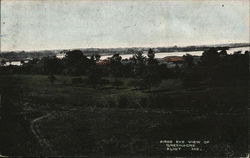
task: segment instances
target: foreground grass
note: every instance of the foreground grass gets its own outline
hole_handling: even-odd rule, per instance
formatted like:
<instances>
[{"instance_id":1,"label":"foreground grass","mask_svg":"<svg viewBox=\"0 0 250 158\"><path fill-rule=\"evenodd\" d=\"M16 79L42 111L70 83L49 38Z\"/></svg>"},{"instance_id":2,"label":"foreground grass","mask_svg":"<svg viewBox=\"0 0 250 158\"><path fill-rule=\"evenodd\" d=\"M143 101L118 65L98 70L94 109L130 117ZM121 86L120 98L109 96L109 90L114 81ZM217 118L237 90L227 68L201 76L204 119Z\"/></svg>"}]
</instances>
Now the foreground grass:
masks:
<instances>
[{"instance_id":1,"label":"foreground grass","mask_svg":"<svg viewBox=\"0 0 250 158\"><path fill-rule=\"evenodd\" d=\"M218 87L210 88L204 87L193 89L187 89L183 88L179 80L167 80L163 81L160 87L154 89L151 93L136 89L126 84L133 79L121 78L125 85L119 87L115 87L110 84L105 85L96 89L84 83L80 84L71 84L72 76L56 76L57 80L54 84L51 84L46 76L42 75L16 75L16 77L22 80L22 87L24 95L22 99L22 108L31 113L40 113L39 117L48 113L52 113L50 118L42 120L38 126L42 134L51 144L53 149L57 155L94 156L108 156L143 157L148 156L153 157L157 157L169 155L176 155L176 152L167 152L165 146L158 142L163 139L180 140L210 140L212 143L205 147L202 152L189 152L183 151L178 153L180 156L188 153L195 155L228 155L239 155L244 152L247 146L245 139L247 137L246 112L244 108L247 104L247 88L241 87ZM105 78L111 82L113 78ZM30 117L31 120L38 116ZM83 75L82 79L87 79Z\"/></svg>"},{"instance_id":2,"label":"foreground grass","mask_svg":"<svg viewBox=\"0 0 250 158\"><path fill-rule=\"evenodd\" d=\"M40 125L40 129L47 139L54 145L52 150L59 151L60 155L89 156L109 156L144 157L148 156L153 157L157 157L169 155L190 156L198 155L202 156L206 155L221 156L238 155L245 152L246 144L242 143L245 138L245 132L248 126L241 123L246 119L240 115L205 115L201 113L191 114L193 113L161 113L154 111L147 112L143 111L114 109L97 109L94 111L61 111ZM169 152L163 144L160 144L160 140L209 140L210 144L206 146L202 147L203 152L192 152L188 151L174 152Z\"/></svg>"},{"instance_id":3,"label":"foreground grass","mask_svg":"<svg viewBox=\"0 0 250 158\"><path fill-rule=\"evenodd\" d=\"M96 89L88 85L82 84L72 84L71 81L74 77L64 76L57 76L57 80L56 80L55 84L51 84L46 76L40 75L24 75L19 77L24 81L24 87L26 95L39 104L62 104L67 105L67 104L71 105L92 106L108 106L114 97L126 95L129 96L145 97L147 94L143 93L140 91L134 91L132 87L124 86L120 88L116 88L110 85L103 86L98 89ZM86 77L82 77L83 79ZM111 80L113 79L108 79Z\"/></svg>"}]
</instances>

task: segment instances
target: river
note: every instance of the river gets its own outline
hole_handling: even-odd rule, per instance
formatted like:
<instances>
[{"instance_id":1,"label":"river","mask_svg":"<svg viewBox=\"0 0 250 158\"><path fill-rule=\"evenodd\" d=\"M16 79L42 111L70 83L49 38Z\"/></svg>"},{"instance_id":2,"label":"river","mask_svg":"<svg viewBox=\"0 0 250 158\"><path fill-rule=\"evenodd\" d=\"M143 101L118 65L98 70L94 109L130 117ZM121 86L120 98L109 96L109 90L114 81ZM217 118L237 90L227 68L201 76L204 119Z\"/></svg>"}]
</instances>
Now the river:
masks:
<instances>
[{"instance_id":1,"label":"river","mask_svg":"<svg viewBox=\"0 0 250 158\"><path fill-rule=\"evenodd\" d=\"M155 58L163 58L167 56L182 56L186 54L189 54L195 56L201 56L204 51L192 51L188 52L165 52L155 53ZM228 54L232 54L236 51L241 51L243 53L248 50L249 52L250 48L250 47L239 47L237 48L232 48L228 50L227 51ZM128 59L134 55L132 54L123 54L125 55L119 55L123 58L121 59ZM106 59L109 57L113 56L111 55L103 55L105 56L101 56L101 60ZM145 56L148 54L146 53L142 54Z\"/></svg>"}]
</instances>

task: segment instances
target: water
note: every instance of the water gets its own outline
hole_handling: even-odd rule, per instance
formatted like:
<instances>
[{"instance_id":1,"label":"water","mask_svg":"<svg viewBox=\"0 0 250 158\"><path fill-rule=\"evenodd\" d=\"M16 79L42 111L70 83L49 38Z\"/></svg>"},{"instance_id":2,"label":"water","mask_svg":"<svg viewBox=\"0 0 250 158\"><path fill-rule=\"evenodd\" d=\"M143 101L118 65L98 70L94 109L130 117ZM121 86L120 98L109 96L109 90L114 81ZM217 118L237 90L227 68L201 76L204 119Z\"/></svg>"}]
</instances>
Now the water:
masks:
<instances>
[{"instance_id":1,"label":"water","mask_svg":"<svg viewBox=\"0 0 250 158\"><path fill-rule=\"evenodd\" d=\"M228 50L227 49L228 54L232 54L236 51L241 51L241 52L243 55L245 51L250 51L250 47L239 47L237 48L232 48Z\"/></svg>"},{"instance_id":2,"label":"water","mask_svg":"<svg viewBox=\"0 0 250 158\"><path fill-rule=\"evenodd\" d=\"M11 62L6 62L5 65L6 66L12 65L17 66L21 66L22 65L21 61L9 61ZM27 63L29 61L24 61L24 63Z\"/></svg>"},{"instance_id":3,"label":"water","mask_svg":"<svg viewBox=\"0 0 250 158\"><path fill-rule=\"evenodd\" d=\"M64 58L65 56L65 54L57 54L56 57L60 59Z\"/></svg>"},{"instance_id":4,"label":"water","mask_svg":"<svg viewBox=\"0 0 250 158\"><path fill-rule=\"evenodd\" d=\"M202 55L203 51L195 51L191 52L167 52L155 53L155 58L163 58L169 56L182 56L188 53L189 54L198 56ZM123 58L121 59L127 59L131 58L134 54L126 54L124 55L119 55ZM112 57L112 55L103 55L105 56L101 56L101 60L106 59L110 57ZM143 56L147 56L147 53L144 53Z\"/></svg>"},{"instance_id":5,"label":"water","mask_svg":"<svg viewBox=\"0 0 250 158\"><path fill-rule=\"evenodd\" d=\"M167 52L155 53L155 58L163 58L169 56L182 56L188 54L195 56L201 56L204 51L191 51L189 52ZM242 53L243 53L248 50L249 52L250 48L250 47L240 47L236 48L232 48L228 50L227 51L228 54L232 54L236 51L242 51ZM128 59L134 55L132 54L126 54L124 55L119 55L123 58L121 59ZM103 55L105 56L101 56L101 60L106 59L109 57L112 57L112 55ZM147 56L147 53L142 54L145 56Z\"/></svg>"},{"instance_id":6,"label":"water","mask_svg":"<svg viewBox=\"0 0 250 158\"><path fill-rule=\"evenodd\" d=\"M21 62L22 61L13 61L9 62L6 62L5 66L13 65L18 66L22 65Z\"/></svg>"}]
</instances>

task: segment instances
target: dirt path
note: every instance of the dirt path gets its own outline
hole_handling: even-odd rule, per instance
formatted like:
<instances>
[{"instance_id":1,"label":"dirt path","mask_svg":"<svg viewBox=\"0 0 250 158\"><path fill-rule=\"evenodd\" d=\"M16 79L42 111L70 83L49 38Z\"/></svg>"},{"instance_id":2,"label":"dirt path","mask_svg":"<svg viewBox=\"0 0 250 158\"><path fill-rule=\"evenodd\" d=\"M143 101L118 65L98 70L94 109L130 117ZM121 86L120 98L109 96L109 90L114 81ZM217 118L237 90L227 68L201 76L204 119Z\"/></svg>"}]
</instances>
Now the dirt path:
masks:
<instances>
[{"instance_id":1,"label":"dirt path","mask_svg":"<svg viewBox=\"0 0 250 158\"><path fill-rule=\"evenodd\" d=\"M45 149L46 149L46 151L50 152L54 152L53 151L50 144L49 143L44 137L41 133L38 127L38 124L37 123L42 120L45 119L49 118L52 114L53 113L49 113L45 115L44 115L33 120L32 120L30 125L31 131L34 135L38 141L38 142L41 146L42 147Z\"/></svg>"}]
</instances>

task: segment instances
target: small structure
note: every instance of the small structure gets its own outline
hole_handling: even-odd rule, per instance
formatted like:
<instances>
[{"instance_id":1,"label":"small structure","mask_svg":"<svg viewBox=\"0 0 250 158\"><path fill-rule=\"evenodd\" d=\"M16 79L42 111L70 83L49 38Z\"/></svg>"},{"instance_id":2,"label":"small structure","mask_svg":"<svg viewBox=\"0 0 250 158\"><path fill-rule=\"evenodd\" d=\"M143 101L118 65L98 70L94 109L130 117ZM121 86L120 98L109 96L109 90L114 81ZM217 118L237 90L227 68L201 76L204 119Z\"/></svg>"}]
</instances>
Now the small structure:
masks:
<instances>
[{"instance_id":1,"label":"small structure","mask_svg":"<svg viewBox=\"0 0 250 158\"><path fill-rule=\"evenodd\" d=\"M168 57L164 57L163 60L167 62L181 63L180 62L182 63L184 61L183 57L177 56L166 56Z\"/></svg>"},{"instance_id":2,"label":"small structure","mask_svg":"<svg viewBox=\"0 0 250 158\"><path fill-rule=\"evenodd\" d=\"M102 66L109 65L110 64L110 60L108 59L103 59L105 60L100 60L96 62L96 64Z\"/></svg>"},{"instance_id":3,"label":"small structure","mask_svg":"<svg viewBox=\"0 0 250 158\"><path fill-rule=\"evenodd\" d=\"M166 67L172 68L176 66L182 66L184 61L183 57L177 56L169 56L162 58L161 62L160 60L161 64L165 64L168 66Z\"/></svg>"}]
</instances>

